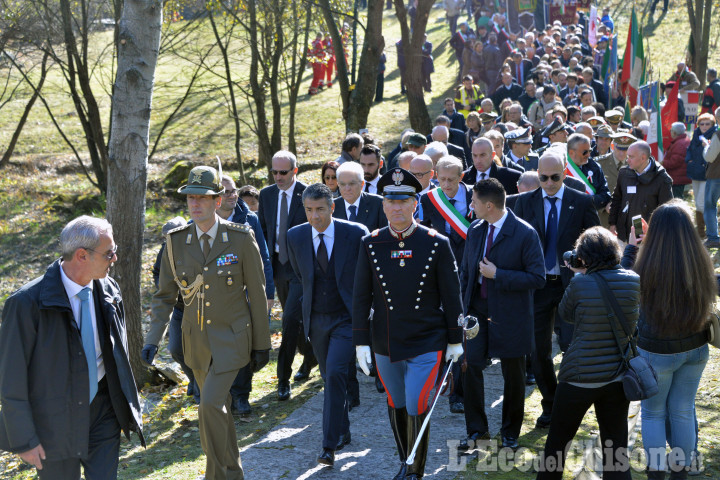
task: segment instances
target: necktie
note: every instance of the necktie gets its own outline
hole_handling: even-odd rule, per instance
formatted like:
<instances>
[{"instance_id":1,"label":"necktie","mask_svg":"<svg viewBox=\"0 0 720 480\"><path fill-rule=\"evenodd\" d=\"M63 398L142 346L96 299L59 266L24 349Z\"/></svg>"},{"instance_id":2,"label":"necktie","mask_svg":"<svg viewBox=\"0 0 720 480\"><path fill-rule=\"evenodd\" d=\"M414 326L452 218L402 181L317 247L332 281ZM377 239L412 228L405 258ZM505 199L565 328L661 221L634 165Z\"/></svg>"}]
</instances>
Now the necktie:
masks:
<instances>
[{"instance_id":1,"label":"necktie","mask_svg":"<svg viewBox=\"0 0 720 480\"><path fill-rule=\"evenodd\" d=\"M278 258L281 264L287 263L288 259L286 238L287 234L288 210L287 193L283 191L281 196L280 211L280 216L278 240L279 249Z\"/></svg>"},{"instance_id":2,"label":"necktie","mask_svg":"<svg viewBox=\"0 0 720 480\"><path fill-rule=\"evenodd\" d=\"M201 236L201 243L203 254L206 260L208 258L210 251L210 238L209 234L205 233L204 232Z\"/></svg>"},{"instance_id":3,"label":"necktie","mask_svg":"<svg viewBox=\"0 0 720 480\"><path fill-rule=\"evenodd\" d=\"M370 186L371 186L370 182L366 182L365 187L365 191L366 193L370 193Z\"/></svg>"},{"instance_id":4,"label":"necktie","mask_svg":"<svg viewBox=\"0 0 720 480\"><path fill-rule=\"evenodd\" d=\"M558 215L556 205L557 197L545 197L550 203L550 209L546 226L545 245L544 249L546 270L549 271L554 268L557 260L557 231Z\"/></svg>"},{"instance_id":5,"label":"necktie","mask_svg":"<svg viewBox=\"0 0 720 480\"><path fill-rule=\"evenodd\" d=\"M482 180L486 179L487 175L487 174L483 172L482 174L481 172L481 180Z\"/></svg>"},{"instance_id":6,"label":"necktie","mask_svg":"<svg viewBox=\"0 0 720 480\"><path fill-rule=\"evenodd\" d=\"M452 230L451 229L450 223L446 221L445 228L446 233L449 235L450 235ZM454 199L449 199L449 203L454 207L456 202L456 199L452 198Z\"/></svg>"},{"instance_id":7,"label":"necktie","mask_svg":"<svg viewBox=\"0 0 720 480\"><path fill-rule=\"evenodd\" d=\"M357 218L357 208L355 205L351 205L350 207L349 205L350 215L348 220L352 222L355 222Z\"/></svg>"},{"instance_id":8,"label":"necktie","mask_svg":"<svg viewBox=\"0 0 720 480\"><path fill-rule=\"evenodd\" d=\"M327 248L324 241L324 234L319 233L319 240L320 240L316 255L318 263L323 272L327 272L328 266L328 255Z\"/></svg>"},{"instance_id":9,"label":"necktie","mask_svg":"<svg viewBox=\"0 0 720 480\"><path fill-rule=\"evenodd\" d=\"M81 302L81 311L80 320L82 345L84 350L88 367L89 382L90 402L94 399L98 389L97 368L97 356L95 348L95 339L94 330L92 325L90 297L91 293L91 289L85 286L77 295Z\"/></svg>"},{"instance_id":10,"label":"necktie","mask_svg":"<svg viewBox=\"0 0 720 480\"><path fill-rule=\"evenodd\" d=\"M486 243L485 253L482 260L488 256L493 244L495 226L490 224L488 237ZM481 285L481 298L488 298L487 289L487 278L483 278Z\"/></svg>"}]
</instances>

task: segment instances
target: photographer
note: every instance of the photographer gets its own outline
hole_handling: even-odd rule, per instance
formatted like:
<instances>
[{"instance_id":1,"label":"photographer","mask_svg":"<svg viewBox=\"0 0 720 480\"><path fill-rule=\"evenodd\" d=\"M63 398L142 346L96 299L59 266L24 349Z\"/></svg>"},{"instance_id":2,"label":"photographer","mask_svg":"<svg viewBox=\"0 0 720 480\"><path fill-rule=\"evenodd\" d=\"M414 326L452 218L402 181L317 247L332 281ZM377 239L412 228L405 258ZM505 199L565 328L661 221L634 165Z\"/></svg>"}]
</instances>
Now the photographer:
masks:
<instances>
[{"instance_id":1,"label":"photographer","mask_svg":"<svg viewBox=\"0 0 720 480\"><path fill-rule=\"evenodd\" d=\"M640 286L638 274L620 267L621 251L616 237L603 227L594 227L585 231L576 242L577 268L572 261L567 266L577 273L565 291L557 313L566 321L575 325L572 341L561 363L550 426L538 479L561 479L567 446L575 435L587 410L594 405L603 445L603 464L606 470L603 476L606 480L631 478L626 450L628 433L627 418L629 403L624 394L621 380L624 369L622 355L617 343L613 328L620 329L619 322L613 327L608 320L608 309L595 276L600 276L606 281L633 329L637 321ZM627 347L627 339L620 335L623 353Z\"/></svg>"}]
</instances>

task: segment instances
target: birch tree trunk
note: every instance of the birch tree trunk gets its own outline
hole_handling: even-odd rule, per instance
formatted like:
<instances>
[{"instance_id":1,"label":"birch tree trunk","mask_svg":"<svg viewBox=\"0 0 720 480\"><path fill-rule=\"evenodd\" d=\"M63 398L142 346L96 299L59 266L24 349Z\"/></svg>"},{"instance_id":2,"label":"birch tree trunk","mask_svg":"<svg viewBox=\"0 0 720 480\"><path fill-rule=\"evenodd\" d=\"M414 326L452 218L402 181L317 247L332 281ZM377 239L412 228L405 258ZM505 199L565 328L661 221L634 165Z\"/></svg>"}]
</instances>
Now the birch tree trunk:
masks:
<instances>
[{"instance_id":1,"label":"birch tree trunk","mask_svg":"<svg viewBox=\"0 0 720 480\"><path fill-rule=\"evenodd\" d=\"M113 226L115 241L120 248L113 275L120 285L124 302L130 360L137 383L143 385L147 372L139 356L143 345L140 279L142 266L149 129L155 71L159 51L162 20L162 0L125 0L118 33L118 66L112 102L112 130L110 134L107 204L108 219Z\"/></svg>"}]
</instances>

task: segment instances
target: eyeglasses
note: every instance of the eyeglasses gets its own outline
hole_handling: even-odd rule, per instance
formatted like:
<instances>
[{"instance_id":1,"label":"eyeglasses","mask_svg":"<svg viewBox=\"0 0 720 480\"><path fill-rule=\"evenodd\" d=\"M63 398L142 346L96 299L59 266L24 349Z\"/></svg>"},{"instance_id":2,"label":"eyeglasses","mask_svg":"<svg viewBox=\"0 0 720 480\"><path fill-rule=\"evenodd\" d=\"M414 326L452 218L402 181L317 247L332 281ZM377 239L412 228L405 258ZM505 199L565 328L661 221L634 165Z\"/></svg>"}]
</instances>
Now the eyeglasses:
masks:
<instances>
[{"instance_id":1,"label":"eyeglasses","mask_svg":"<svg viewBox=\"0 0 720 480\"><path fill-rule=\"evenodd\" d=\"M238 194L238 190L237 189L233 189L231 190L225 190L222 195L226 197L230 197L235 196Z\"/></svg>"},{"instance_id":2,"label":"eyeglasses","mask_svg":"<svg viewBox=\"0 0 720 480\"><path fill-rule=\"evenodd\" d=\"M420 179L424 177L426 175L431 173L433 171L431 170L429 171L424 172L420 172L414 173L416 172L409 172L411 173L418 179Z\"/></svg>"},{"instance_id":3,"label":"eyeglasses","mask_svg":"<svg viewBox=\"0 0 720 480\"><path fill-rule=\"evenodd\" d=\"M104 256L105 259L110 260L111 260L117 255L118 247L116 244L115 246L111 251L107 252L99 252L96 250L90 248L84 247L83 246L84 249L98 254Z\"/></svg>"},{"instance_id":4,"label":"eyeglasses","mask_svg":"<svg viewBox=\"0 0 720 480\"><path fill-rule=\"evenodd\" d=\"M273 176L277 176L278 175L283 176L287 175L290 171L291 170L277 170L273 169L272 168L271 173Z\"/></svg>"},{"instance_id":5,"label":"eyeglasses","mask_svg":"<svg viewBox=\"0 0 720 480\"><path fill-rule=\"evenodd\" d=\"M560 181L561 175L559 174L554 174L550 176L544 175L539 175L539 178L540 182L546 182L549 180L553 180L551 181L556 182Z\"/></svg>"}]
</instances>

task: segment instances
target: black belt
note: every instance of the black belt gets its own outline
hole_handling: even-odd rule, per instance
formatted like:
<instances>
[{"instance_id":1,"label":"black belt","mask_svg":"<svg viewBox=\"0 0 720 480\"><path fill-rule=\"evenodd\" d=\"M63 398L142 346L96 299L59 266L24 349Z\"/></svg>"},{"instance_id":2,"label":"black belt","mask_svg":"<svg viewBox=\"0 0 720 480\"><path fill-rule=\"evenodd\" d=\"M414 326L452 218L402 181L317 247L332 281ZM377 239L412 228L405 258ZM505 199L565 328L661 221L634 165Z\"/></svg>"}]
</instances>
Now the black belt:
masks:
<instances>
[{"instance_id":1,"label":"black belt","mask_svg":"<svg viewBox=\"0 0 720 480\"><path fill-rule=\"evenodd\" d=\"M637 342L638 347L649 352L660 354L672 354L686 352L700 347L709 342L709 334L706 329L693 335L681 339L665 340L651 339L640 336Z\"/></svg>"},{"instance_id":2,"label":"black belt","mask_svg":"<svg viewBox=\"0 0 720 480\"><path fill-rule=\"evenodd\" d=\"M562 275L546 274L546 282L549 283L553 283L562 282Z\"/></svg>"}]
</instances>

